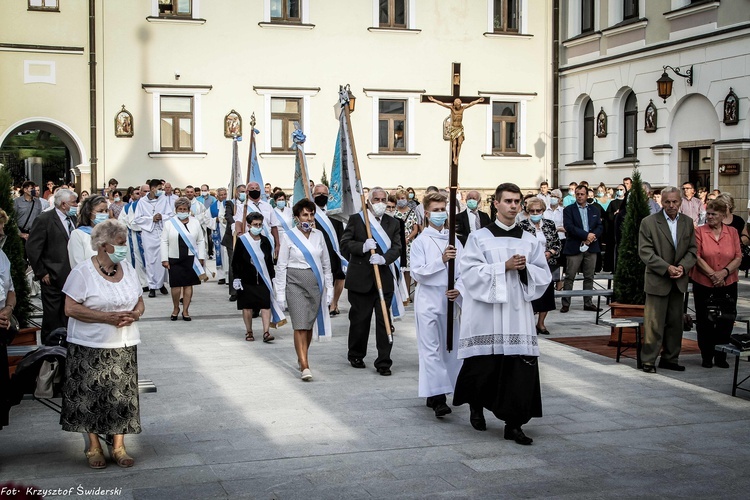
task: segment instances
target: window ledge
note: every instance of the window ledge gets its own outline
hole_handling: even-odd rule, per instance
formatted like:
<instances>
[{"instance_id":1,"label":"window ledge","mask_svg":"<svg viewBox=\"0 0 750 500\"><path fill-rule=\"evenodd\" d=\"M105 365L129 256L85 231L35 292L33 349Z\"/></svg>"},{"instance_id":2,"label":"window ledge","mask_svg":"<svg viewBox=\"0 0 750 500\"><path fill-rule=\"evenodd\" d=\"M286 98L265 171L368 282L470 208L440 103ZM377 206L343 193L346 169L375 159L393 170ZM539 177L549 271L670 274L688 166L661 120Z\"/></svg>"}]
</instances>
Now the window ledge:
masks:
<instances>
[{"instance_id":1,"label":"window ledge","mask_svg":"<svg viewBox=\"0 0 750 500\"><path fill-rule=\"evenodd\" d=\"M498 153L494 154L483 154L481 155L484 160L499 160L520 159L531 158L532 156L528 154L508 153Z\"/></svg>"},{"instance_id":2,"label":"window ledge","mask_svg":"<svg viewBox=\"0 0 750 500\"><path fill-rule=\"evenodd\" d=\"M535 35L529 34L518 33L506 32L486 32L482 35L489 38L506 38L527 39L531 39Z\"/></svg>"},{"instance_id":3,"label":"window ledge","mask_svg":"<svg viewBox=\"0 0 750 500\"><path fill-rule=\"evenodd\" d=\"M624 157L606 162L604 162L605 165L616 166L632 166L640 162L636 157Z\"/></svg>"},{"instance_id":4,"label":"window ledge","mask_svg":"<svg viewBox=\"0 0 750 500\"><path fill-rule=\"evenodd\" d=\"M205 152L199 152L187 151L183 152L175 151L161 151L159 152L149 152L148 155L151 158L205 158L208 154Z\"/></svg>"},{"instance_id":5,"label":"window ledge","mask_svg":"<svg viewBox=\"0 0 750 500\"><path fill-rule=\"evenodd\" d=\"M206 23L206 19L200 18L176 17L178 16L171 17L149 16L145 19L149 22L158 23L169 23L186 24L201 25Z\"/></svg>"},{"instance_id":6,"label":"window ledge","mask_svg":"<svg viewBox=\"0 0 750 500\"><path fill-rule=\"evenodd\" d=\"M697 4L693 4L664 13L665 18L671 21L676 19L711 10L718 9L721 1L715 0L713 1L708 1Z\"/></svg>"},{"instance_id":7,"label":"window ledge","mask_svg":"<svg viewBox=\"0 0 750 500\"><path fill-rule=\"evenodd\" d=\"M607 37L616 35L644 28L648 25L648 20L644 18L639 19L629 20L621 22L603 30L602 31L603 36Z\"/></svg>"},{"instance_id":8,"label":"window ledge","mask_svg":"<svg viewBox=\"0 0 750 500\"><path fill-rule=\"evenodd\" d=\"M666 156L671 154L673 149L673 147L669 144L661 144L663 145L659 145L650 147L651 151L652 150L655 155L661 155Z\"/></svg>"},{"instance_id":9,"label":"window ledge","mask_svg":"<svg viewBox=\"0 0 750 500\"><path fill-rule=\"evenodd\" d=\"M60 10L59 7L48 8L44 7L29 7L28 6L27 11L32 12L58 12L59 14Z\"/></svg>"},{"instance_id":10,"label":"window ledge","mask_svg":"<svg viewBox=\"0 0 750 500\"><path fill-rule=\"evenodd\" d=\"M259 22L258 25L262 28L273 28L290 29L311 30L316 26L314 24L300 23L274 22Z\"/></svg>"},{"instance_id":11,"label":"window ledge","mask_svg":"<svg viewBox=\"0 0 750 500\"><path fill-rule=\"evenodd\" d=\"M598 31L597 32L593 32L579 35L562 42L562 45L566 48L568 48L584 44L601 39L602 33Z\"/></svg>"},{"instance_id":12,"label":"window ledge","mask_svg":"<svg viewBox=\"0 0 750 500\"><path fill-rule=\"evenodd\" d=\"M282 151L284 152L278 151L280 152L267 152L259 153L259 157L263 158L286 157L290 158L298 156L295 151ZM305 156L316 156L316 153L312 152L305 152Z\"/></svg>"},{"instance_id":13,"label":"window ledge","mask_svg":"<svg viewBox=\"0 0 750 500\"><path fill-rule=\"evenodd\" d=\"M368 153L367 157L371 159L416 159L422 155L418 153Z\"/></svg>"},{"instance_id":14,"label":"window ledge","mask_svg":"<svg viewBox=\"0 0 750 500\"><path fill-rule=\"evenodd\" d=\"M596 166L596 163L592 160L581 160L579 161L572 162L564 165L567 167L588 166Z\"/></svg>"},{"instance_id":15,"label":"window ledge","mask_svg":"<svg viewBox=\"0 0 750 500\"><path fill-rule=\"evenodd\" d=\"M368 27L367 30L375 33L380 32L408 34L417 34L421 33L421 29L406 28L384 27L376 27Z\"/></svg>"}]
</instances>

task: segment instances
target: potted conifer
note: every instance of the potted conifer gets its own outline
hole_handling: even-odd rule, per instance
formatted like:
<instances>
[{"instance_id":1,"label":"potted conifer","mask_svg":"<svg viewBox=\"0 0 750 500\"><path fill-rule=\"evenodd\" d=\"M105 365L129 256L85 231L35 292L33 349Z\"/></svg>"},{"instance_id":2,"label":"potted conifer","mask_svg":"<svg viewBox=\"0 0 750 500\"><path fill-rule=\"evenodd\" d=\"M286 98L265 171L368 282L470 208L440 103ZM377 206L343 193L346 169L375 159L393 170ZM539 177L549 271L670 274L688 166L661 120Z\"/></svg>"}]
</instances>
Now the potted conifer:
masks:
<instances>
[{"instance_id":1,"label":"potted conifer","mask_svg":"<svg viewBox=\"0 0 750 500\"><path fill-rule=\"evenodd\" d=\"M617 248L616 265L614 277L614 300L611 304L611 314L612 318L635 317L642 317L645 303L645 265L639 257L639 232L641 221L651 214L646 194L642 186L642 179L639 171L635 169L632 174L632 183L631 190L627 192L626 209L626 215L622 225L621 234ZM635 332L623 329L623 343L635 344ZM613 328L609 345L617 345L617 334Z\"/></svg>"}]
</instances>

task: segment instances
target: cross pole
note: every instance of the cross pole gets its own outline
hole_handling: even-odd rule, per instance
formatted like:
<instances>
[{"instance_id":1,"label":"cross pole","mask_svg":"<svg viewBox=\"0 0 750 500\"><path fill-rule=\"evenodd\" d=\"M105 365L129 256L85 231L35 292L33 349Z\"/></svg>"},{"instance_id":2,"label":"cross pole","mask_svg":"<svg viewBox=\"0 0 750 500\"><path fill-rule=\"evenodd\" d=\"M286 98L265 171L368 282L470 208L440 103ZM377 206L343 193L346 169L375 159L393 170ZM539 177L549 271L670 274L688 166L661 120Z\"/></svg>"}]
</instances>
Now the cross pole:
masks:
<instances>
[{"instance_id":1,"label":"cross pole","mask_svg":"<svg viewBox=\"0 0 750 500\"><path fill-rule=\"evenodd\" d=\"M458 158L460 150L460 146L463 141L463 128L460 123L460 134L453 138L453 129L451 135L451 144L449 160L450 168L449 191L450 195L448 224L449 232L449 245L455 246L455 222L457 203L458 171ZM451 81L452 87L452 94L448 96L432 95L421 95L421 103L430 102L440 104L444 107L451 107L458 98L462 103L467 102L470 104L462 104L459 114L462 118L463 110L475 104L489 104L489 101L478 96L474 97L460 96L460 89L461 78L460 73L460 63L453 62L452 67ZM453 351L454 303L449 300L447 315L447 351ZM455 280L455 259L450 259L448 263L448 290L453 289ZM451 109L451 115L455 114L457 110Z\"/></svg>"}]
</instances>

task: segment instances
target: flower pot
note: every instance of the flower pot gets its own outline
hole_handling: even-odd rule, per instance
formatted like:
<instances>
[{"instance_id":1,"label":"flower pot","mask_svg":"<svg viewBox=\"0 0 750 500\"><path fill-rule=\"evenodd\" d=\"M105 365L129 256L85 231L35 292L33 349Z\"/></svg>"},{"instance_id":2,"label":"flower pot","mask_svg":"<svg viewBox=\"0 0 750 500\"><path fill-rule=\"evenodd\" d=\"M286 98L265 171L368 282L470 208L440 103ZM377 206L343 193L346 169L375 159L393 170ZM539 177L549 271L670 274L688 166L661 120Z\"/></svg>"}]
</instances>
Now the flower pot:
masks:
<instances>
[{"instance_id":1,"label":"flower pot","mask_svg":"<svg viewBox=\"0 0 750 500\"><path fill-rule=\"evenodd\" d=\"M21 328L11 344L11 345L16 346L37 345L37 333L41 329L37 327L30 327L28 328ZM17 364L23 359L23 356L8 356L9 375L12 376L16 369Z\"/></svg>"},{"instance_id":2,"label":"flower pot","mask_svg":"<svg viewBox=\"0 0 750 500\"><path fill-rule=\"evenodd\" d=\"M623 303L611 302L611 318L622 318L643 317L645 305L621 304ZM635 347L636 343L636 330L633 328L622 328L622 344L625 346ZM610 339L608 343L609 346L617 346L617 341L619 332L619 328L612 327L611 330Z\"/></svg>"}]
</instances>

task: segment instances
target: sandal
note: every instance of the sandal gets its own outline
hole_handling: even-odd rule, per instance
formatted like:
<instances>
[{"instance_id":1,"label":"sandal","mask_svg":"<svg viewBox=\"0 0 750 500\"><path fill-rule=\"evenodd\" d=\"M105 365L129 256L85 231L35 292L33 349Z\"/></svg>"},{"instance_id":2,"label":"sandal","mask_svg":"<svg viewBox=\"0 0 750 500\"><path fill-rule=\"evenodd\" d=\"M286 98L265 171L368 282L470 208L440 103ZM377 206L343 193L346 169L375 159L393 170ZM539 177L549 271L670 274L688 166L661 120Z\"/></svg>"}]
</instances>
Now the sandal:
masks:
<instances>
[{"instance_id":1,"label":"sandal","mask_svg":"<svg viewBox=\"0 0 750 500\"><path fill-rule=\"evenodd\" d=\"M263 335L263 342L267 343L272 341L275 340L275 337L270 334L269 332L265 332Z\"/></svg>"},{"instance_id":2,"label":"sandal","mask_svg":"<svg viewBox=\"0 0 750 500\"><path fill-rule=\"evenodd\" d=\"M246 333L245 341L255 341L252 330Z\"/></svg>"},{"instance_id":3,"label":"sandal","mask_svg":"<svg viewBox=\"0 0 750 500\"><path fill-rule=\"evenodd\" d=\"M106 460L104 456L102 448L97 448L92 450L85 452L89 467L93 469L101 469L106 468Z\"/></svg>"},{"instance_id":4,"label":"sandal","mask_svg":"<svg viewBox=\"0 0 750 500\"><path fill-rule=\"evenodd\" d=\"M128 468L134 466L134 459L128 455L124 446L117 448L113 448L111 454L112 458L116 461L117 465L124 468Z\"/></svg>"}]
</instances>

